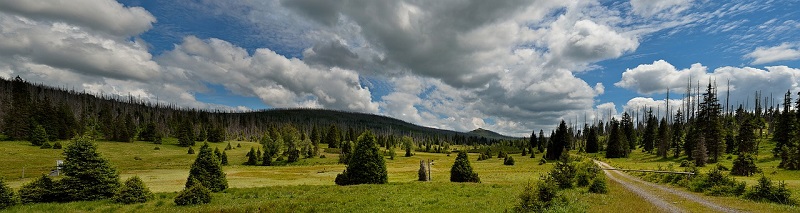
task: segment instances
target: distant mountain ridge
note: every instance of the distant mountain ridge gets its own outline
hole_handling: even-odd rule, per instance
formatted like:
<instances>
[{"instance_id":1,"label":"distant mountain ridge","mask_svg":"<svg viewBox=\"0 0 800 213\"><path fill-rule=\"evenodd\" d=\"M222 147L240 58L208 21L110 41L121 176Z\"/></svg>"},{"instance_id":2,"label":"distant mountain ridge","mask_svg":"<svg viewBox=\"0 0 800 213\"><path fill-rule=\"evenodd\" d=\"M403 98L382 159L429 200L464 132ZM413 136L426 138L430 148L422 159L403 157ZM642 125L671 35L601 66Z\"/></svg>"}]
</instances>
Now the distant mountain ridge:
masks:
<instances>
[{"instance_id":1,"label":"distant mountain ridge","mask_svg":"<svg viewBox=\"0 0 800 213\"><path fill-rule=\"evenodd\" d=\"M491 139L496 139L513 140L520 139L520 138L502 135L502 134L489 130L481 128L479 128L468 132L471 134L484 137Z\"/></svg>"}]
</instances>

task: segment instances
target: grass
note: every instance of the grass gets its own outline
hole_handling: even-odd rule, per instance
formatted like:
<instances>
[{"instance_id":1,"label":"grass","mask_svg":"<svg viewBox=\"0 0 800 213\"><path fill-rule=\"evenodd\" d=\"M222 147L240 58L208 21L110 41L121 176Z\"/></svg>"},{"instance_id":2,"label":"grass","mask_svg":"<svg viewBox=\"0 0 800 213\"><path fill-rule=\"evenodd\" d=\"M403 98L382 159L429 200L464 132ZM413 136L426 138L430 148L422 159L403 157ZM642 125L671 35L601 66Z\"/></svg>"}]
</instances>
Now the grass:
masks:
<instances>
[{"instance_id":1,"label":"grass","mask_svg":"<svg viewBox=\"0 0 800 213\"><path fill-rule=\"evenodd\" d=\"M552 168L552 164L538 165L541 153L534 158L512 154L516 161L515 166L504 166L502 159L495 158L476 162L477 154L470 154L471 165L480 177L483 183L449 183L449 171L456 155L417 152L413 157L402 157L404 150L397 149L398 156L393 160L386 159L390 184L381 185L335 186L333 180L346 166L336 163L339 156L325 152L326 158L303 159L299 162L283 166L243 166L250 147L259 147L257 143L232 141L231 146L242 144L241 148L227 151L230 166L223 167L231 188L221 193L214 193L212 204L183 207L175 206L173 199L177 192L183 188L191 164L196 156L187 154L187 148L177 146L173 138L160 145L144 142L123 143L101 141L97 142L99 151L120 173L122 180L134 175L139 176L152 191L156 192L156 199L143 204L121 205L106 200L64 203L51 203L20 205L5 210L11 212L164 212L170 211L187 212L445 212L500 212L513 208L525 184L536 180ZM4 176L11 187L16 189L41 174L47 172L55 166L55 160L60 159L62 150L42 150L25 142L0 142L0 152L5 153L0 159L5 165L0 168L0 175ZM552 210L552 212L622 212L627 211L656 212L656 208L635 195L625 192L622 186L609 181L610 194L594 194L586 192L586 188L565 190L560 193L570 202L569 206ZM636 153L631 159L611 159L615 166L630 168L651 168L680 160L652 159L648 154ZM798 210L780 205L745 202L737 198L712 198L724 203L750 205L741 209L759 210L763 209L793 211ZM432 182L417 182L417 175L420 160L433 160ZM209 144L214 148L224 149L228 142ZM22 167L26 170L26 178L20 179ZM199 151L200 142L194 148ZM69 141L62 141L67 146ZM161 150L154 150L157 145Z\"/></svg>"}]
</instances>

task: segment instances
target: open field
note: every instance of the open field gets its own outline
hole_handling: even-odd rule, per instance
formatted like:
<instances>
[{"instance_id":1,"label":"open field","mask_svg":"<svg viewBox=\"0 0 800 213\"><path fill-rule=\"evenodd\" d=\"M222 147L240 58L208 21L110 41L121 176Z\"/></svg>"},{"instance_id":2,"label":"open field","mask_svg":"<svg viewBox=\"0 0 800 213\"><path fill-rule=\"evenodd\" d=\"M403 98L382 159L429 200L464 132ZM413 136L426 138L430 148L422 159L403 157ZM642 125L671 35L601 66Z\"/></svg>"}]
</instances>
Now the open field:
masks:
<instances>
[{"instance_id":1,"label":"open field","mask_svg":"<svg viewBox=\"0 0 800 213\"><path fill-rule=\"evenodd\" d=\"M335 186L333 180L345 167L336 163L338 155L325 153L326 158L303 159L293 165L264 167L260 166L243 166L246 152L259 144L248 142L230 142L234 147L240 143L242 147L227 151L231 166L224 167L231 188L222 193L215 193L212 203L206 205L179 207L172 202L176 192L183 188L189 167L196 155L186 154L187 148L174 145L174 140L167 140L165 144L158 145L143 142L125 143L101 141L97 143L102 156L110 160L120 173L123 180L134 175L140 176L149 188L156 193L156 199L143 204L124 205L103 201L19 205L6 210L10 212L150 212L154 211L203 212L250 212L254 211L277 212L497 212L513 209L525 184L536 180L552 168L552 163L538 165L541 153L534 159L514 153L516 166L504 166L501 159L495 158L476 162L477 154L470 154L471 164L483 182L478 184L470 183L462 184L449 182L449 170L456 156L418 152L413 157L402 157L402 150L396 150L399 156L392 160L386 159L390 183L385 185ZM61 150L42 150L25 142L1 142L0 152L5 153L0 159L4 164L0 172L14 189L53 167L55 160L61 158ZM622 212L626 211L657 212L657 208L634 194L628 192L620 184L609 181L610 193L605 195L588 193L584 187L560 192L572 204L566 207L553 209L553 212ZM787 206L746 201L738 198L707 197L711 200L750 211L783 212L798 210ZM630 159L610 159L615 165L630 168L651 168L669 162L649 159L648 155L638 152ZM416 182L419 161L424 159L436 162L432 167L433 182ZM211 143L212 147L224 148L228 143ZM26 168L26 179L20 179L22 167ZM793 190L797 195L797 185L792 185ZM193 147L198 150L201 143ZM66 146L69 141L61 141ZM157 145L160 150L154 150Z\"/></svg>"}]
</instances>

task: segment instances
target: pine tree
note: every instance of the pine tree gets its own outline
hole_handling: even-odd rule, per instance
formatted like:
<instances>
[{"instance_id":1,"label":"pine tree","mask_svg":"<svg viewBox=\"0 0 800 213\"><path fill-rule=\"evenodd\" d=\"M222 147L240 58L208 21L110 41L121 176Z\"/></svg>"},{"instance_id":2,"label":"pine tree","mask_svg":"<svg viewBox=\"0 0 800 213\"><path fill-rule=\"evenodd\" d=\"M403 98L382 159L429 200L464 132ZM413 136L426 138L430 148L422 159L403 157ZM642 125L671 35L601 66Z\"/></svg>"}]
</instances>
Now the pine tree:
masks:
<instances>
[{"instance_id":1,"label":"pine tree","mask_svg":"<svg viewBox=\"0 0 800 213\"><path fill-rule=\"evenodd\" d=\"M552 136L551 134L551 141L548 145L547 152L544 159L551 160L559 159L558 158L566 147L569 142L570 135L568 135L566 124L564 120L562 120L559 125L558 128Z\"/></svg>"},{"instance_id":2,"label":"pine tree","mask_svg":"<svg viewBox=\"0 0 800 213\"><path fill-rule=\"evenodd\" d=\"M362 135L358 137L358 142L354 151L349 159L346 169L342 174L337 175L336 180L336 185L374 184L384 184L388 182L388 177L384 158L380 154L376 142L375 135L369 131L365 131Z\"/></svg>"},{"instance_id":3,"label":"pine tree","mask_svg":"<svg viewBox=\"0 0 800 213\"><path fill-rule=\"evenodd\" d=\"M645 151L651 154L654 148L656 139L657 139L657 135L658 121L654 115L652 115L652 110L649 110L647 114L647 120L642 145Z\"/></svg>"},{"instance_id":4,"label":"pine tree","mask_svg":"<svg viewBox=\"0 0 800 213\"><path fill-rule=\"evenodd\" d=\"M187 188L191 187L188 180L194 178L201 184L213 192L219 192L225 190L228 186L225 173L223 172L220 164L220 160L216 158L209 146L208 143L204 143L199 152L190 170L189 176L187 180Z\"/></svg>"},{"instance_id":5,"label":"pine tree","mask_svg":"<svg viewBox=\"0 0 800 213\"><path fill-rule=\"evenodd\" d=\"M341 143L341 148L340 152L339 161L338 162L346 165L352 153L352 142L345 141Z\"/></svg>"},{"instance_id":6,"label":"pine tree","mask_svg":"<svg viewBox=\"0 0 800 213\"><path fill-rule=\"evenodd\" d=\"M706 148L706 144L704 136L700 135L700 136L695 144L696 148L693 151L693 155L692 153L693 158L695 161L695 165L699 167L704 167L708 159L707 151Z\"/></svg>"},{"instance_id":7,"label":"pine tree","mask_svg":"<svg viewBox=\"0 0 800 213\"><path fill-rule=\"evenodd\" d=\"M533 130L530 137L528 147L531 151L532 154L534 151L538 146L539 141L536 135L536 134L535 130Z\"/></svg>"},{"instance_id":8,"label":"pine tree","mask_svg":"<svg viewBox=\"0 0 800 213\"><path fill-rule=\"evenodd\" d=\"M265 152L263 156L262 162L262 166L271 166L272 164L272 155L270 153L266 152Z\"/></svg>"},{"instance_id":9,"label":"pine tree","mask_svg":"<svg viewBox=\"0 0 800 213\"><path fill-rule=\"evenodd\" d=\"M627 147L624 149L626 152L626 157L631 151L636 149L637 141L636 132L634 128L634 123L629 113L625 112L624 111L620 125L622 130L622 132L625 138L625 142L627 143Z\"/></svg>"},{"instance_id":10,"label":"pine tree","mask_svg":"<svg viewBox=\"0 0 800 213\"><path fill-rule=\"evenodd\" d=\"M45 128L41 125L37 124L34 129L30 138L32 145L37 146L41 146L46 143L48 142L47 135Z\"/></svg>"},{"instance_id":11,"label":"pine tree","mask_svg":"<svg viewBox=\"0 0 800 213\"><path fill-rule=\"evenodd\" d=\"M624 150L623 143L624 137L620 128L620 124L613 117L609 125L610 125L611 129L609 133L605 158L617 158L626 157L625 148Z\"/></svg>"},{"instance_id":12,"label":"pine tree","mask_svg":"<svg viewBox=\"0 0 800 213\"><path fill-rule=\"evenodd\" d=\"M258 160L256 156L255 149L251 147L251 149L246 155L248 159L245 164L246 165L257 165L257 162Z\"/></svg>"},{"instance_id":13,"label":"pine tree","mask_svg":"<svg viewBox=\"0 0 800 213\"><path fill-rule=\"evenodd\" d=\"M599 150L599 140L596 131L594 127L589 127L586 142L586 150L585 148L586 153L597 153Z\"/></svg>"},{"instance_id":14,"label":"pine tree","mask_svg":"<svg viewBox=\"0 0 800 213\"><path fill-rule=\"evenodd\" d=\"M708 151L708 162L713 163L717 162L720 156L724 153L725 145L723 138L723 129L720 117L720 106L716 97L716 89L709 83L707 91L703 96L704 97L703 101L700 105L700 111L698 117L699 123L697 123L701 129L702 138L706 143L704 148Z\"/></svg>"},{"instance_id":15,"label":"pine tree","mask_svg":"<svg viewBox=\"0 0 800 213\"><path fill-rule=\"evenodd\" d=\"M405 157L410 157L412 156L413 142L413 138L412 138L408 136L403 136L403 138L402 139L405 152Z\"/></svg>"},{"instance_id":16,"label":"pine tree","mask_svg":"<svg viewBox=\"0 0 800 213\"><path fill-rule=\"evenodd\" d=\"M682 120L683 116L681 112L679 111L678 111L675 116L673 125L672 129L671 140L671 145L675 159L679 157L682 149L684 137L683 123Z\"/></svg>"},{"instance_id":17,"label":"pine tree","mask_svg":"<svg viewBox=\"0 0 800 213\"><path fill-rule=\"evenodd\" d=\"M324 143L328 144L329 149L330 148L338 148L341 140L340 134L338 129L335 125L331 125L326 136L325 137Z\"/></svg>"},{"instance_id":18,"label":"pine tree","mask_svg":"<svg viewBox=\"0 0 800 213\"><path fill-rule=\"evenodd\" d=\"M228 158L226 151L223 151L222 154L222 156L220 160L221 160L221 165L225 166L229 165Z\"/></svg>"},{"instance_id":19,"label":"pine tree","mask_svg":"<svg viewBox=\"0 0 800 213\"><path fill-rule=\"evenodd\" d=\"M14 193L13 189L8 186L3 178L0 178L0 210L16 205L19 201Z\"/></svg>"},{"instance_id":20,"label":"pine tree","mask_svg":"<svg viewBox=\"0 0 800 213\"><path fill-rule=\"evenodd\" d=\"M177 134L178 134L178 141L180 146L189 147L189 146L193 146L195 145L193 129L192 125L190 122L186 121L181 125Z\"/></svg>"},{"instance_id":21,"label":"pine tree","mask_svg":"<svg viewBox=\"0 0 800 213\"><path fill-rule=\"evenodd\" d=\"M759 171L755 163L753 156L747 153L740 152L735 161L734 159L733 165L731 169L731 175L744 176L750 176Z\"/></svg>"},{"instance_id":22,"label":"pine tree","mask_svg":"<svg viewBox=\"0 0 800 213\"><path fill-rule=\"evenodd\" d=\"M12 89L11 93L12 97L11 102L11 106L4 120L4 132L13 140L23 140L29 138L31 131L31 126L32 106L31 95L28 89L28 83L23 80L18 76L12 81Z\"/></svg>"},{"instance_id":23,"label":"pine tree","mask_svg":"<svg viewBox=\"0 0 800 213\"><path fill-rule=\"evenodd\" d=\"M127 180L117 192L113 199L115 202L127 204L138 203L144 203L153 198L153 195L143 182L138 176L133 176Z\"/></svg>"},{"instance_id":24,"label":"pine tree","mask_svg":"<svg viewBox=\"0 0 800 213\"><path fill-rule=\"evenodd\" d=\"M64 195L68 196L67 200L77 201L82 200L93 200L104 199L112 197L120 185L118 173L110 164L106 159L101 157L95 144L86 136L81 136L74 139L72 144L66 147L64 151L65 160L62 166L64 176L59 183L65 188Z\"/></svg>"},{"instance_id":25,"label":"pine tree","mask_svg":"<svg viewBox=\"0 0 800 213\"><path fill-rule=\"evenodd\" d=\"M460 151L457 156L455 161L450 171L450 182L474 182L479 183L480 179L477 173L473 172L473 170L470 163L466 151Z\"/></svg>"},{"instance_id":26,"label":"pine tree","mask_svg":"<svg viewBox=\"0 0 800 213\"><path fill-rule=\"evenodd\" d=\"M191 154L189 155L194 154L195 154L195 149L194 151L193 147L190 146L187 152L187 154Z\"/></svg>"},{"instance_id":27,"label":"pine tree","mask_svg":"<svg viewBox=\"0 0 800 213\"><path fill-rule=\"evenodd\" d=\"M788 90L784 98L783 111L779 114L772 139L775 143L775 147L772 151L775 157L779 157L780 154L784 147L791 143L793 138L793 133L795 130L795 117L794 113L790 110L791 100L791 94Z\"/></svg>"},{"instance_id":28,"label":"pine tree","mask_svg":"<svg viewBox=\"0 0 800 213\"><path fill-rule=\"evenodd\" d=\"M661 158L666 158L669 150L669 145L671 141L670 131L669 126L666 120L667 119L662 118L658 128L657 138L658 144L657 151L657 155L663 157Z\"/></svg>"},{"instance_id":29,"label":"pine tree","mask_svg":"<svg viewBox=\"0 0 800 213\"><path fill-rule=\"evenodd\" d=\"M62 201L58 199L60 198L66 201L69 199L61 197L62 193L56 191L54 182L51 178L44 174L39 178L29 183L24 184L19 190L18 193L21 203L25 204L30 203L53 202L58 201Z\"/></svg>"}]
</instances>

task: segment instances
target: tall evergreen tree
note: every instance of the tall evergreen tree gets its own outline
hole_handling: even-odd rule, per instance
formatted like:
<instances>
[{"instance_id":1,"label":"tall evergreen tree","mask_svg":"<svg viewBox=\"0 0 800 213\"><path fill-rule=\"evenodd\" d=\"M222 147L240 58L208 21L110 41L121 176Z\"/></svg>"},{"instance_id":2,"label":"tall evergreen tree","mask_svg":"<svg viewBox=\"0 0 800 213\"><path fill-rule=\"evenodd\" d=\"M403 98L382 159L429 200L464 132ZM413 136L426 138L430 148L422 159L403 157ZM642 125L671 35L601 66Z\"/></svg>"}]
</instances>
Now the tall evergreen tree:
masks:
<instances>
[{"instance_id":1,"label":"tall evergreen tree","mask_svg":"<svg viewBox=\"0 0 800 213\"><path fill-rule=\"evenodd\" d=\"M37 124L34 129L30 138L30 141L32 145L37 146L41 146L49 141L48 140L47 134L45 128L41 125Z\"/></svg>"},{"instance_id":2,"label":"tall evergreen tree","mask_svg":"<svg viewBox=\"0 0 800 213\"><path fill-rule=\"evenodd\" d=\"M561 154L565 149L569 141L569 137L568 132L565 121L563 119L559 125L557 129L553 135L551 135L551 141L548 145L547 152L545 156L546 160L554 160L558 159Z\"/></svg>"},{"instance_id":3,"label":"tall evergreen tree","mask_svg":"<svg viewBox=\"0 0 800 213\"><path fill-rule=\"evenodd\" d=\"M656 117L652 114L652 110L649 110L647 114L647 120L645 129L642 144L644 151L649 152L647 153L652 153L656 143L657 137L658 121Z\"/></svg>"},{"instance_id":4,"label":"tall evergreen tree","mask_svg":"<svg viewBox=\"0 0 800 213\"><path fill-rule=\"evenodd\" d=\"M704 148L707 149L708 162L713 163L717 162L719 158L725 152L724 133L720 117L721 111L716 94L716 88L709 83L705 94L703 94L703 101L700 105L700 109L698 117L699 123L697 123L701 129L702 138L706 143Z\"/></svg>"},{"instance_id":5,"label":"tall evergreen tree","mask_svg":"<svg viewBox=\"0 0 800 213\"><path fill-rule=\"evenodd\" d=\"M81 200L94 200L110 198L113 196L120 185L118 173L105 158L101 157L96 146L88 136L79 136L74 139L72 143L65 148L64 153L65 160L62 166L64 176L59 183L64 189L63 194L67 196L66 200L78 201Z\"/></svg>"},{"instance_id":6,"label":"tall evergreen tree","mask_svg":"<svg viewBox=\"0 0 800 213\"><path fill-rule=\"evenodd\" d=\"M772 151L774 156L776 157L780 156L780 154L784 147L791 143L793 139L793 133L796 129L795 124L795 116L790 108L791 102L791 94L788 90L784 98L783 107L783 111L779 114L772 139L775 143L775 147Z\"/></svg>"},{"instance_id":7,"label":"tall evergreen tree","mask_svg":"<svg viewBox=\"0 0 800 213\"><path fill-rule=\"evenodd\" d=\"M12 81L12 87L11 96L12 94L11 106L8 113L7 112L4 124L5 130L4 130L7 136L14 140L24 140L29 138L32 126L31 122L32 106L31 95L28 89L28 83L23 80L18 76Z\"/></svg>"},{"instance_id":8,"label":"tall evergreen tree","mask_svg":"<svg viewBox=\"0 0 800 213\"><path fill-rule=\"evenodd\" d=\"M540 153L544 153L545 149L546 146L547 148L547 140L544 136L544 133L542 129L540 129L539 133L539 137L537 138L538 142L537 146L538 146L537 148L539 152Z\"/></svg>"},{"instance_id":9,"label":"tall evergreen tree","mask_svg":"<svg viewBox=\"0 0 800 213\"><path fill-rule=\"evenodd\" d=\"M671 129L672 130L671 137L671 146L673 151L673 155L675 158L679 157L682 150L683 142L684 138L684 134L682 118L683 116L681 111L678 111L675 116L674 118L674 122Z\"/></svg>"},{"instance_id":10,"label":"tall evergreen tree","mask_svg":"<svg viewBox=\"0 0 800 213\"><path fill-rule=\"evenodd\" d=\"M188 180L195 179L201 184L213 192L217 192L222 191L228 188L226 176L222 169L220 160L216 158L207 142L200 149L200 151L191 167L186 187L187 188L191 187Z\"/></svg>"},{"instance_id":11,"label":"tall evergreen tree","mask_svg":"<svg viewBox=\"0 0 800 213\"><path fill-rule=\"evenodd\" d=\"M597 153L599 150L599 141L598 136L596 132L595 127L589 127L586 142L586 150L585 148L586 153Z\"/></svg>"},{"instance_id":12,"label":"tall evergreen tree","mask_svg":"<svg viewBox=\"0 0 800 213\"><path fill-rule=\"evenodd\" d=\"M0 210L16 205L19 201L16 196L12 188L11 188L6 184L4 179L0 177Z\"/></svg>"},{"instance_id":13,"label":"tall evergreen tree","mask_svg":"<svg viewBox=\"0 0 800 213\"><path fill-rule=\"evenodd\" d=\"M341 141L340 133L336 125L331 125L324 139L324 143L328 144L329 149L330 148L338 148Z\"/></svg>"},{"instance_id":14,"label":"tall evergreen tree","mask_svg":"<svg viewBox=\"0 0 800 213\"><path fill-rule=\"evenodd\" d=\"M532 151L538 147L538 140L536 135L536 131L534 130L533 130L530 137L528 147L531 151L532 153L535 151Z\"/></svg>"},{"instance_id":15,"label":"tall evergreen tree","mask_svg":"<svg viewBox=\"0 0 800 213\"><path fill-rule=\"evenodd\" d=\"M627 156L625 150L623 146L625 138L620 127L620 122L616 121L613 117L608 125L612 128L609 132L608 141L606 151L606 158L619 158Z\"/></svg>"},{"instance_id":16,"label":"tall evergreen tree","mask_svg":"<svg viewBox=\"0 0 800 213\"><path fill-rule=\"evenodd\" d=\"M388 182L388 178L385 161L383 157L379 152L379 149L376 143L375 135L369 131L365 131L362 135L358 137L358 141L354 151L347 164L346 169L342 174L338 174L335 181L337 185L375 184L384 184Z\"/></svg>"},{"instance_id":17,"label":"tall evergreen tree","mask_svg":"<svg viewBox=\"0 0 800 213\"><path fill-rule=\"evenodd\" d=\"M624 112L622 118L621 123L620 123L623 134L625 138L626 145L627 145L625 149L626 153L630 153L631 151L636 149L637 141L636 130L635 132L633 120L632 121L631 115L626 112Z\"/></svg>"},{"instance_id":18,"label":"tall evergreen tree","mask_svg":"<svg viewBox=\"0 0 800 213\"><path fill-rule=\"evenodd\" d=\"M189 121L185 121L179 128L178 133L178 142L180 146L188 147L190 146L194 146L195 144L195 137L193 131L193 126Z\"/></svg>"},{"instance_id":19,"label":"tall evergreen tree","mask_svg":"<svg viewBox=\"0 0 800 213\"><path fill-rule=\"evenodd\" d=\"M671 141L669 124L667 123L666 119L662 118L659 125L657 136L658 144L657 151L657 155L663 157L661 158L666 158L669 150L669 145Z\"/></svg>"}]
</instances>

